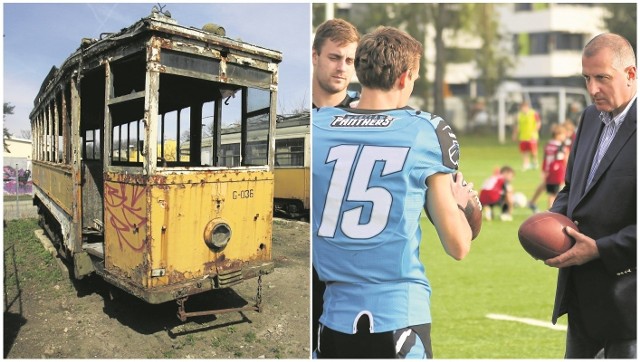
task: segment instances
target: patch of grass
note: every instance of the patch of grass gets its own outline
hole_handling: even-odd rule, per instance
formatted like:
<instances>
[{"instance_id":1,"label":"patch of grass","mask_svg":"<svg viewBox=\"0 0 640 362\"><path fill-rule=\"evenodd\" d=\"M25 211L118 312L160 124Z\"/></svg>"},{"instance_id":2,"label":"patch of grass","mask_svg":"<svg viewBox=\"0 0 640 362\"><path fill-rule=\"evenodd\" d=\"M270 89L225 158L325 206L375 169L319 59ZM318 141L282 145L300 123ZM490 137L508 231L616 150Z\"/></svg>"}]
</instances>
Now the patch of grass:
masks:
<instances>
[{"instance_id":1,"label":"patch of grass","mask_svg":"<svg viewBox=\"0 0 640 362\"><path fill-rule=\"evenodd\" d=\"M26 280L30 280L32 284L36 284L46 289L55 290L54 286L67 278L58 267L54 258L43 246L38 238L35 236L34 231L39 228L36 219L20 219L8 221L3 231L4 249L4 262L8 273L13 273L17 268L17 280L13 277L6 278L5 282L7 286L12 287L16 286L18 282L22 282Z\"/></svg>"},{"instance_id":2,"label":"patch of grass","mask_svg":"<svg viewBox=\"0 0 640 362\"><path fill-rule=\"evenodd\" d=\"M185 343L183 344L190 346L194 346L196 341L195 337L192 335L190 334L185 337Z\"/></svg>"},{"instance_id":3,"label":"patch of grass","mask_svg":"<svg viewBox=\"0 0 640 362\"><path fill-rule=\"evenodd\" d=\"M214 337L211 342L210 345L212 348L216 349L222 346L222 342L218 337Z\"/></svg>"},{"instance_id":4,"label":"patch of grass","mask_svg":"<svg viewBox=\"0 0 640 362\"><path fill-rule=\"evenodd\" d=\"M282 352L278 346L271 348L271 352L274 354L273 358L278 359L282 359Z\"/></svg>"},{"instance_id":5,"label":"patch of grass","mask_svg":"<svg viewBox=\"0 0 640 362\"><path fill-rule=\"evenodd\" d=\"M163 358L170 359L176 358L178 357L175 351L173 350L163 351L162 354Z\"/></svg>"},{"instance_id":6,"label":"patch of grass","mask_svg":"<svg viewBox=\"0 0 640 362\"><path fill-rule=\"evenodd\" d=\"M254 343L252 342L256 341L256 335L254 331L248 331L244 336L244 338L245 342L250 343Z\"/></svg>"},{"instance_id":7,"label":"patch of grass","mask_svg":"<svg viewBox=\"0 0 640 362\"><path fill-rule=\"evenodd\" d=\"M490 320L485 315L492 313L550 321L555 293L557 269L548 267L532 258L522 249L517 237L517 231L521 223L533 213L527 208L514 210L512 222L484 221L479 237L473 241L471 252L465 259L459 262L448 256L442 247L433 227L426 217L422 217L423 241L420 254L433 290L431 302L433 351L436 358L563 358L566 332L512 322ZM473 182L476 190L480 189L484 180L489 177L495 168L504 165L510 165L517 171L513 183L514 189L523 193L530 198L541 179L540 170L520 172L522 160L515 142L507 142L503 145L498 144L497 137L474 137L468 136L460 139L461 149L460 169L466 180ZM547 200L545 195L538 200L539 209L545 209ZM558 322L566 325L566 316Z\"/></svg>"}]
</instances>

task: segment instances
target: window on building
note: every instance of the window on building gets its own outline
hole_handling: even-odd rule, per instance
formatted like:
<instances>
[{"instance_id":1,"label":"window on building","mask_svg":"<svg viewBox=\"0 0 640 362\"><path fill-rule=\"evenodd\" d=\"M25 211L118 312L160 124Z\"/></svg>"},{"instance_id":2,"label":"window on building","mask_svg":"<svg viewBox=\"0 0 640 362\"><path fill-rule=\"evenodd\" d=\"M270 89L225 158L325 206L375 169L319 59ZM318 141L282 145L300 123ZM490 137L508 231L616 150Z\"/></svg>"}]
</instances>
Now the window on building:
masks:
<instances>
[{"instance_id":1,"label":"window on building","mask_svg":"<svg viewBox=\"0 0 640 362\"><path fill-rule=\"evenodd\" d=\"M550 43L550 33L534 33L529 35L530 45L530 54L533 55L548 54L550 51L549 43Z\"/></svg>"},{"instance_id":2,"label":"window on building","mask_svg":"<svg viewBox=\"0 0 640 362\"><path fill-rule=\"evenodd\" d=\"M531 3L516 3L515 6L515 10L516 12L529 11L533 10L533 4Z\"/></svg>"},{"instance_id":3,"label":"window on building","mask_svg":"<svg viewBox=\"0 0 640 362\"><path fill-rule=\"evenodd\" d=\"M583 46L583 35L581 34L559 33L555 33L555 49L560 50L576 50L581 51Z\"/></svg>"}]
</instances>

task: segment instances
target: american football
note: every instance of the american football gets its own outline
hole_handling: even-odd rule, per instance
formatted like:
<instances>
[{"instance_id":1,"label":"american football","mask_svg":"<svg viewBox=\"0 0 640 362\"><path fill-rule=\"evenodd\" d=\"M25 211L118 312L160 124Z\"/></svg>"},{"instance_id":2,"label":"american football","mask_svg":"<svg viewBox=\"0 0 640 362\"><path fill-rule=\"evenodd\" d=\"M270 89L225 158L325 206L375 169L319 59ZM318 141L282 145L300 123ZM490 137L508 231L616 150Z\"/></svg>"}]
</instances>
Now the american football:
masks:
<instances>
[{"instance_id":1,"label":"american football","mask_svg":"<svg viewBox=\"0 0 640 362\"><path fill-rule=\"evenodd\" d=\"M482 205L477 195L478 194L469 193L469 197L467 200L466 205L458 205L463 207L463 210L472 232L472 241L479 235L481 229L482 223ZM457 173L453 173L453 180L456 181L456 177ZM462 184L465 185L468 183L463 178Z\"/></svg>"},{"instance_id":2,"label":"american football","mask_svg":"<svg viewBox=\"0 0 640 362\"><path fill-rule=\"evenodd\" d=\"M568 236L564 230L566 226L570 227L578 231L577 227L569 218L564 215L547 211L535 214L524 221L521 225L518 231L518 238L523 248L534 258L540 260L546 260L557 256L565 252L571 248L574 242L572 238Z\"/></svg>"},{"instance_id":3,"label":"american football","mask_svg":"<svg viewBox=\"0 0 640 362\"><path fill-rule=\"evenodd\" d=\"M479 235L482 225L482 206L477 196L470 194L469 198L466 205L463 210L467 220L471 228L472 234L472 241Z\"/></svg>"}]
</instances>

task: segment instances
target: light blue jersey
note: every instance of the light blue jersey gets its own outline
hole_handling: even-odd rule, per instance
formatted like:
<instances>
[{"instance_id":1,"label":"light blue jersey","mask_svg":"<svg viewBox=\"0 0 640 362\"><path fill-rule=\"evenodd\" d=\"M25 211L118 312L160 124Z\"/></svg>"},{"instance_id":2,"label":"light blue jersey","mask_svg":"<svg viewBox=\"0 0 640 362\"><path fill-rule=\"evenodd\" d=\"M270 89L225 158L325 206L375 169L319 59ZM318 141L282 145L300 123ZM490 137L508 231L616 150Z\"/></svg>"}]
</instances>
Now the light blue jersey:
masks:
<instances>
[{"instance_id":1,"label":"light blue jersey","mask_svg":"<svg viewBox=\"0 0 640 362\"><path fill-rule=\"evenodd\" d=\"M339 332L353 334L360 315L367 314L371 322L371 333L384 332L431 322L430 307L431 288L423 266L419 259L419 248L421 240L420 217L425 201L427 178L436 173L454 173L458 166L459 145L451 129L440 117L408 108L374 113L353 109L322 108L313 111L313 157L312 161L313 179L313 263L321 280L325 281L324 308L320 323Z\"/></svg>"}]
</instances>

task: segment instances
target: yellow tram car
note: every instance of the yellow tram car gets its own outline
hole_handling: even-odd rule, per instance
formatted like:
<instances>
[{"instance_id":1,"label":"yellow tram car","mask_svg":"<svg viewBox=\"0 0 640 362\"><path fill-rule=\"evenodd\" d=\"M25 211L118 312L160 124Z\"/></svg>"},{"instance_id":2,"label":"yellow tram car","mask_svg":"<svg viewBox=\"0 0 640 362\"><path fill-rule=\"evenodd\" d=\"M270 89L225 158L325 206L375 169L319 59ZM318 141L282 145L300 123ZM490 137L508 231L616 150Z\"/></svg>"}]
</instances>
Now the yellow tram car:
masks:
<instances>
[{"instance_id":1,"label":"yellow tram car","mask_svg":"<svg viewBox=\"0 0 640 362\"><path fill-rule=\"evenodd\" d=\"M181 321L193 315L213 314L220 311L186 312L185 301L191 295L257 278L258 292L255 305L239 309L261 309L260 277L274 269L271 261L278 65L283 58L280 52L228 38L221 27L208 23L202 30L180 25L168 15L154 9L151 15L116 33L101 35L100 39L83 39L80 46L59 68L54 67L43 82L30 117L34 139L33 164L34 203L38 207L42 224L61 254L73 263L76 279L95 272L110 283L152 304L176 300ZM238 162L229 163L222 141L223 129L239 127ZM213 125L210 152L201 152L206 122Z\"/></svg>"},{"instance_id":2,"label":"yellow tram car","mask_svg":"<svg viewBox=\"0 0 640 362\"><path fill-rule=\"evenodd\" d=\"M275 179L274 200L274 209L276 213L295 218L304 217L308 218L310 206L310 154L311 150L310 135L310 113L308 111L293 115L281 117L277 122L276 137L275 164L274 175Z\"/></svg>"}]
</instances>

